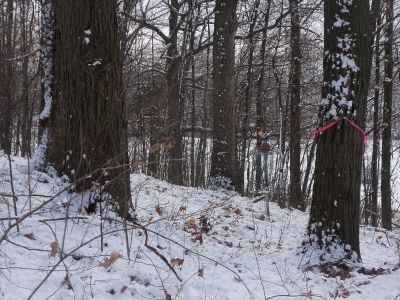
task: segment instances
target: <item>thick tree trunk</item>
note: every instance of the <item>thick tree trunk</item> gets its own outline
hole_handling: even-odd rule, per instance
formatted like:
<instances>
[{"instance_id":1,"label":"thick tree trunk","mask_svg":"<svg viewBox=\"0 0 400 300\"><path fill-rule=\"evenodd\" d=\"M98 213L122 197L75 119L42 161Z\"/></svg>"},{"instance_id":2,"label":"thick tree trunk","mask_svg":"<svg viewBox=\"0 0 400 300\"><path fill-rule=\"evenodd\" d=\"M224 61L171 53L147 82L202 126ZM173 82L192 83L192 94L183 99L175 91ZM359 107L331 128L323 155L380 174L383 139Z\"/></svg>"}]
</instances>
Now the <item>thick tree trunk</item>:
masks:
<instances>
[{"instance_id":1,"label":"thick tree trunk","mask_svg":"<svg viewBox=\"0 0 400 300\"><path fill-rule=\"evenodd\" d=\"M360 200L361 166L363 150L363 135L344 119L317 138L317 147L313 199L311 208L309 226L310 242L316 247L324 250L327 256L331 255L329 249L336 246L343 251L344 257L352 256L353 250L360 260L359 235L359 220ZM368 31L368 1L362 0L356 0L343 2L326 0L324 7L325 33L324 56L324 82L320 115L323 126L335 119L345 117L355 120L360 126L364 126L365 121L369 73L369 50L371 38Z\"/></svg>"},{"instance_id":2,"label":"thick tree trunk","mask_svg":"<svg viewBox=\"0 0 400 300\"><path fill-rule=\"evenodd\" d=\"M236 183L235 157L235 119L235 97L234 74L235 50L236 17L237 0L217 0L213 41L213 144L210 176L218 180L223 180L227 179L234 187Z\"/></svg>"},{"instance_id":3,"label":"thick tree trunk","mask_svg":"<svg viewBox=\"0 0 400 300\"><path fill-rule=\"evenodd\" d=\"M385 72L384 87L384 94L382 126L382 158L381 181L382 218L382 226L386 229L391 230L391 217L392 213L391 202L391 159L392 137L391 138L392 130L392 110L393 78L393 4L393 0L386 0L386 18L385 41L384 45L385 57L384 74Z\"/></svg>"},{"instance_id":4,"label":"thick tree trunk","mask_svg":"<svg viewBox=\"0 0 400 300\"><path fill-rule=\"evenodd\" d=\"M54 7L56 27L55 42L55 91L53 95L54 100L50 117L49 152L49 162L54 164L59 171L64 171L72 180L86 178L76 183L77 192L91 187L95 183L106 184L106 190L110 193L118 207L120 215L126 218L130 203L129 170L127 147L126 124L124 118L124 103L122 97L121 73L119 41L117 29L116 2L93 0L89 1L72 0L68 1L57 1ZM86 176L94 171L91 177Z\"/></svg>"},{"instance_id":5,"label":"thick tree trunk","mask_svg":"<svg viewBox=\"0 0 400 300\"><path fill-rule=\"evenodd\" d=\"M291 63L290 86L290 110L289 125L290 129L289 142L290 166L289 201L289 206L303 210L305 207L301 194L301 181L300 158L301 152L300 111L301 85L301 43L300 39L301 35L299 8L299 0L290 0L289 2L291 15Z\"/></svg>"}]
</instances>

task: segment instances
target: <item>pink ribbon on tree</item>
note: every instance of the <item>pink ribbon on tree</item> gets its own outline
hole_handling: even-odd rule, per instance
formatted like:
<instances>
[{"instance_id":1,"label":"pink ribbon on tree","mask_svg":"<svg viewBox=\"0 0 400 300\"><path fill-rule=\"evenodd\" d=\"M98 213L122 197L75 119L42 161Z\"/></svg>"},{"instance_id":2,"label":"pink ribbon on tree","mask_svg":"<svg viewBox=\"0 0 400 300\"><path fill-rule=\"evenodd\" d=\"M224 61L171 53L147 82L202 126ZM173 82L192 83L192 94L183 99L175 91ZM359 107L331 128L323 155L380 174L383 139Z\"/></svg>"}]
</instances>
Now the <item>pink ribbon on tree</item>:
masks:
<instances>
[{"instance_id":1,"label":"pink ribbon on tree","mask_svg":"<svg viewBox=\"0 0 400 300\"><path fill-rule=\"evenodd\" d=\"M364 145L365 145L368 139L368 137L363 129L357 125L354 121L345 117L342 118L337 120L336 120L313 132L312 134L312 138L315 139L322 133L324 132L335 125L343 119L347 120L351 126L355 128L357 130L363 135L363 139Z\"/></svg>"}]
</instances>

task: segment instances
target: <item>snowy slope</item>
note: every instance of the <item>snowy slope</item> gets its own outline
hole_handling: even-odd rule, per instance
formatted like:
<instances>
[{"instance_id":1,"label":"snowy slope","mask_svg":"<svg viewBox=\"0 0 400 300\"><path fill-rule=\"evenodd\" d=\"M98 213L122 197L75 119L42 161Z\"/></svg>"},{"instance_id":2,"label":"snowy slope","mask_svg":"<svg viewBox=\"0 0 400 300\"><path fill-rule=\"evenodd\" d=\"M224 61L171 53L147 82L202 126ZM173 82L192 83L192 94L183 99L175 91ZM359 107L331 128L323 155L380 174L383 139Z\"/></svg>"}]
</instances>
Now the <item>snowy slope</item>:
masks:
<instances>
[{"instance_id":1,"label":"snowy slope","mask_svg":"<svg viewBox=\"0 0 400 300\"><path fill-rule=\"evenodd\" d=\"M61 180L36 171L28 172L28 163L24 158L12 157L12 168L17 207L17 215L26 217L19 226L19 234L14 226L0 246L0 299L27 299L33 293L32 299L280 299L332 299L336 298L361 299L400 299L400 231L391 233L369 227L361 227L361 247L363 262L349 269L326 265L321 268L309 266L307 258L298 253L302 242L308 217L306 213L278 208L274 203L270 204L271 215L266 217L265 202L254 203L250 199L226 192L174 186L141 174L132 174L132 201L137 204L138 221L148 229L148 245L158 251L158 256L145 245L145 230L128 222L125 235L123 223L107 207L102 218L98 215L87 215L81 204L88 202L88 194L79 195L62 192L57 197L51 198L67 185ZM0 155L0 240L14 215L10 175L7 158ZM161 257L165 258L174 268L179 278L173 274ZM26 215L31 204L32 209L43 206L31 216ZM104 239L101 243L101 223Z\"/></svg>"}]
</instances>

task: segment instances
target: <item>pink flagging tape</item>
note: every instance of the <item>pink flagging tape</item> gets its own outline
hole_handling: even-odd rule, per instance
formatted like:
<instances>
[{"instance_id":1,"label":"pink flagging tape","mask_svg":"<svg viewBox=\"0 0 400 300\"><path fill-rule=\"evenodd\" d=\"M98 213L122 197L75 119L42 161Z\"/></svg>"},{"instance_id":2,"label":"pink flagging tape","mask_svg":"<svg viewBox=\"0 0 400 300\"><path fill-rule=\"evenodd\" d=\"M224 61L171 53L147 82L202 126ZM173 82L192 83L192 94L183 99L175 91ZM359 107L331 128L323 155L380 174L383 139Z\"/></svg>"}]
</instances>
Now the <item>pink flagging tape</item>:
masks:
<instances>
[{"instance_id":1,"label":"pink flagging tape","mask_svg":"<svg viewBox=\"0 0 400 300\"><path fill-rule=\"evenodd\" d=\"M313 132L312 134L312 138L315 139L322 133L326 131L328 129L332 127L338 123L342 119L338 119ZM364 145L365 145L368 139L368 137L363 129L357 125L354 121L345 117L341 118L344 119L348 121L351 126L352 126L361 133L362 133Z\"/></svg>"},{"instance_id":2,"label":"pink flagging tape","mask_svg":"<svg viewBox=\"0 0 400 300\"><path fill-rule=\"evenodd\" d=\"M328 129L332 127L340 121L340 119L334 121L330 123L329 123L323 127L313 132L312 135L313 139L316 139L320 134L324 132Z\"/></svg>"},{"instance_id":3,"label":"pink flagging tape","mask_svg":"<svg viewBox=\"0 0 400 300\"><path fill-rule=\"evenodd\" d=\"M365 145L368 139L368 137L363 129L358 126L353 120L347 118L343 118L345 119L355 128L362 133L363 137L364 145Z\"/></svg>"}]
</instances>

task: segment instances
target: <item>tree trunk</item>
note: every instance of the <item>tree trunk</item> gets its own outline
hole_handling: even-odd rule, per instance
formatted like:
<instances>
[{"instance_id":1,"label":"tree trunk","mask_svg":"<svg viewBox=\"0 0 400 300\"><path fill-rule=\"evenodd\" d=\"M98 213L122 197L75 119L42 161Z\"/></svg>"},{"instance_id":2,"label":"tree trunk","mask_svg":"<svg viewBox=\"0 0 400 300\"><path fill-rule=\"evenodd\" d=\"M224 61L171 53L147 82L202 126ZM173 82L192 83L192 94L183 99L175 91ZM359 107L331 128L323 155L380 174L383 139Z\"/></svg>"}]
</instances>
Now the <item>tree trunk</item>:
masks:
<instances>
[{"instance_id":1,"label":"tree trunk","mask_svg":"<svg viewBox=\"0 0 400 300\"><path fill-rule=\"evenodd\" d=\"M4 150L5 154L11 155L11 141L12 137L11 132L12 114L13 86L12 88L13 80L13 63L11 59L13 55L13 36L14 14L14 0L8 0L6 6L6 21L4 53L4 60L1 64L4 69L4 86L2 89L4 94L2 95L0 94L1 101L0 103L1 107L0 120L0 150Z\"/></svg>"},{"instance_id":2,"label":"tree trunk","mask_svg":"<svg viewBox=\"0 0 400 300\"><path fill-rule=\"evenodd\" d=\"M382 125L382 149L381 184L382 216L382 225L385 229L392 230L391 221L392 210L391 205L391 152L392 140L391 136L392 130L392 104L393 82L392 84L393 76L393 0L386 0L386 17L385 40L384 44L385 58L384 71L385 75L384 84L384 95Z\"/></svg>"},{"instance_id":3,"label":"tree trunk","mask_svg":"<svg viewBox=\"0 0 400 300\"><path fill-rule=\"evenodd\" d=\"M314 140L311 146L310 153L307 160L307 164L305 172L304 177L302 188L302 198L303 203L307 204L307 199L309 195L308 191L310 172L311 174L312 163L314 159L314 155L315 151L316 143Z\"/></svg>"},{"instance_id":4,"label":"tree trunk","mask_svg":"<svg viewBox=\"0 0 400 300\"><path fill-rule=\"evenodd\" d=\"M287 200L285 196L286 192L286 187L285 182L286 178L285 173L286 147L286 137L287 115L287 104L282 94L282 74L279 73L277 63L278 51L280 44L280 40L283 38L282 33L282 26L279 26L278 33L277 32L278 38L276 42L274 49L274 53L272 57L272 65L276 87L276 97L278 110L276 119L279 120L279 146L280 152L278 157L277 168L275 176L273 191L273 199L277 201L279 206L282 208L287 206Z\"/></svg>"},{"instance_id":5,"label":"tree trunk","mask_svg":"<svg viewBox=\"0 0 400 300\"><path fill-rule=\"evenodd\" d=\"M196 115L196 98L195 75L195 58L193 54L190 58L191 78L191 132L190 155L191 160L190 163L190 186L196 186L196 168L195 145L195 137ZM189 49L191 52L194 50L195 36L196 32L195 31L195 27L194 20L195 18L193 9L194 1L190 0L189 5L189 10L191 13L189 24L189 30L190 36Z\"/></svg>"},{"instance_id":6,"label":"tree trunk","mask_svg":"<svg viewBox=\"0 0 400 300\"><path fill-rule=\"evenodd\" d=\"M207 172L206 170L208 166L207 158L208 154L207 155L208 143L208 138L207 133L205 129L208 128L209 123L208 122L209 116L208 101L208 96L209 82L211 62L210 61L210 48L207 48L206 59L206 75L205 82L204 93L202 101L203 109L202 126L204 130L201 131L199 151L197 162L197 186L205 187L207 183ZM208 37L211 37L209 21L207 27Z\"/></svg>"},{"instance_id":7,"label":"tree trunk","mask_svg":"<svg viewBox=\"0 0 400 300\"><path fill-rule=\"evenodd\" d=\"M22 63L22 93L21 97L22 107L22 113L21 136L22 143L21 148L21 156L26 157L31 157L31 135L30 112L29 92L28 71L29 57L25 56ZM25 55L29 53L31 49L31 41L28 42L28 38L27 17L29 6L26 1L23 1L21 8L22 13L21 24L22 55Z\"/></svg>"},{"instance_id":8,"label":"tree trunk","mask_svg":"<svg viewBox=\"0 0 400 300\"><path fill-rule=\"evenodd\" d=\"M237 190L244 195L245 193L245 188L244 177L247 155L247 150L248 136L250 129L249 122L249 118L252 96L252 85L253 65L255 45L253 34L259 14L258 10L260 2L259 0L256 0L254 4L253 12L251 17L251 21L249 31L249 35L250 35L248 47L249 49L248 65L246 77L246 84L244 94L244 114L242 122L242 137L240 159L240 164L239 171L237 175ZM249 172L247 172L247 176L249 177ZM249 179L246 183L249 184Z\"/></svg>"},{"instance_id":9,"label":"tree trunk","mask_svg":"<svg viewBox=\"0 0 400 300\"><path fill-rule=\"evenodd\" d=\"M167 50L166 78L167 84L167 89L168 117L167 122L169 137L172 142L171 146L168 150L168 181L173 184L182 185L183 183L182 150L182 134L181 130L182 122L182 105L180 97L180 83L179 74L181 66L181 58L178 54L177 41L177 33L175 30L178 24L178 17L179 5L178 0L172 0L171 4L169 20L169 25L170 39Z\"/></svg>"},{"instance_id":10,"label":"tree trunk","mask_svg":"<svg viewBox=\"0 0 400 300\"><path fill-rule=\"evenodd\" d=\"M49 148L49 162L53 163L59 171L63 171L73 180L85 178L76 182L77 192L91 187L96 183L105 184L105 188L111 195L118 208L120 215L128 218L128 209L131 205L130 194L126 126L124 118L124 102L122 98L120 47L117 29L116 1L101 1L93 0L87 1L71 0L69 1L57 1L54 7L56 27L55 40L55 58L54 62L55 74L54 100L50 117ZM95 172L90 177L86 175Z\"/></svg>"},{"instance_id":11,"label":"tree trunk","mask_svg":"<svg viewBox=\"0 0 400 300\"><path fill-rule=\"evenodd\" d=\"M216 11L213 41L213 144L210 176L215 179L217 184L219 180L228 180L234 187L236 183L235 158L235 96L234 73L235 49L236 17L237 0L216 0Z\"/></svg>"},{"instance_id":12,"label":"tree trunk","mask_svg":"<svg viewBox=\"0 0 400 300\"><path fill-rule=\"evenodd\" d=\"M379 143L379 128L378 124L379 120L380 94L380 89L379 87L380 81L380 33L381 31L379 27L381 24L381 18L379 13L377 19L378 28L376 33L375 42L375 77L374 100L373 130L373 143L371 163L371 197L370 206L371 214L371 225L377 227L378 203L378 188L379 184L378 165L379 157L378 159Z\"/></svg>"},{"instance_id":13,"label":"tree trunk","mask_svg":"<svg viewBox=\"0 0 400 300\"><path fill-rule=\"evenodd\" d=\"M153 97L153 102L148 109L149 123L149 135L150 149L152 149L151 146L156 144L160 142L160 125L161 113L159 108L160 104L159 97ZM159 170L160 164L160 152L150 150L148 156L148 160L147 170L153 177L160 178L160 174ZM155 57L154 48L154 32L152 32L151 45L152 43L151 54L151 66L154 67L154 55ZM147 150L145 147L145 137L143 137L143 158L145 162ZM154 88L155 85L154 74L152 71L151 83Z\"/></svg>"},{"instance_id":14,"label":"tree trunk","mask_svg":"<svg viewBox=\"0 0 400 300\"><path fill-rule=\"evenodd\" d=\"M41 75L41 90L42 94L41 101L41 108L42 110L39 116L39 130L38 134L39 140L39 144L34 155L34 167L40 169L44 170L48 160L54 162L63 160L62 154L64 150L64 146L62 142L63 137L60 126L57 125L58 118L62 115L60 110L59 116L53 116L53 124L52 133L54 137L51 146L54 150L50 152L48 148L49 136L50 114L53 109L52 106L54 82L54 9L53 0L42 0L41 5L41 11L42 25L41 29L42 35L42 43L40 59ZM58 166L60 171L63 166ZM56 157L49 157L52 155Z\"/></svg>"},{"instance_id":15,"label":"tree trunk","mask_svg":"<svg viewBox=\"0 0 400 300\"><path fill-rule=\"evenodd\" d=\"M303 210L305 209L305 204L302 200L301 191L301 179L300 160L301 150L300 113L301 83L301 55L302 57L300 39L301 31L300 27L299 2L298 0L290 0L289 2L291 15L291 57L290 92L290 112L289 125L290 129L289 140L290 164L290 172L289 195L289 206Z\"/></svg>"},{"instance_id":16,"label":"tree trunk","mask_svg":"<svg viewBox=\"0 0 400 300\"><path fill-rule=\"evenodd\" d=\"M269 16L271 4L271 0L268 0L267 7L266 11L264 15L264 28L263 32L260 52L261 60L261 68L259 72L259 76L257 82L256 107L256 125L257 131L262 129L266 130L265 126L265 122L263 100L263 91L265 72L266 53L267 39ZM263 173L261 156L257 154L256 163L256 173L255 188L257 191L261 189L263 185ZM266 171L268 166L264 165L264 168Z\"/></svg>"},{"instance_id":17,"label":"tree trunk","mask_svg":"<svg viewBox=\"0 0 400 300\"><path fill-rule=\"evenodd\" d=\"M362 128L365 122L369 72L369 50L371 38L368 28L368 1L362 0L356 0L343 2L327 0L324 4L324 41L324 85L322 91L322 100L320 109L321 125L325 125L336 119L341 119L337 126L333 126L317 138L317 148L315 168L315 182L308 230L310 237L309 242L314 246L325 251L327 257L337 259L329 254L331 247L337 247L342 250L343 257L352 257L353 252L361 260L359 244L359 225L361 166L363 150L363 135L352 126L349 121L340 118L346 117L355 120Z\"/></svg>"}]
</instances>

